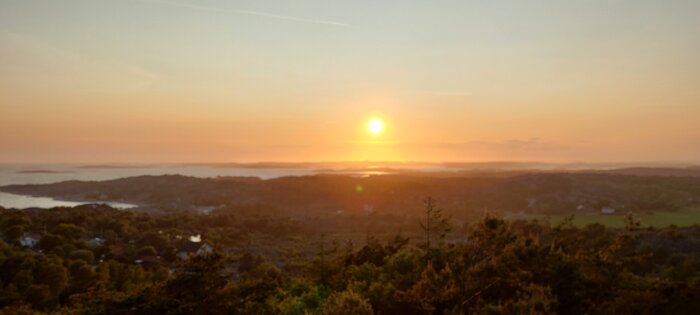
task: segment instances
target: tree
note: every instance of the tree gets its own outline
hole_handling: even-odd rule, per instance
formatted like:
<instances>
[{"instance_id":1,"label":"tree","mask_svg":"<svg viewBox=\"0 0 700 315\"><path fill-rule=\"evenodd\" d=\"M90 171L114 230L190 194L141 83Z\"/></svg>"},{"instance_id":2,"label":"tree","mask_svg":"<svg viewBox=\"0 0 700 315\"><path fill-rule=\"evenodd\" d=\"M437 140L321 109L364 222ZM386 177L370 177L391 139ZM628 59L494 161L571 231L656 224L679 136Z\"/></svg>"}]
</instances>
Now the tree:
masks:
<instances>
[{"instance_id":1,"label":"tree","mask_svg":"<svg viewBox=\"0 0 700 315\"><path fill-rule=\"evenodd\" d=\"M146 256L153 256L157 255L157 253L156 249L152 246L144 246L138 250L138 255L139 257Z\"/></svg>"},{"instance_id":2,"label":"tree","mask_svg":"<svg viewBox=\"0 0 700 315\"><path fill-rule=\"evenodd\" d=\"M20 225L14 225L4 230L5 241L12 244L18 244L20 238L24 232L24 227Z\"/></svg>"},{"instance_id":3,"label":"tree","mask_svg":"<svg viewBox=\"0 0 700 315\"><path fill-rule=\"evenodd\" d=\"M79 292L83 292L89 288L93 284L96 279L95 274L91 266L82 260L75 260L69 264L69 268L71 278L71 282L69 290L73 293Z\"/></svg>"},{"instance_id":4,"label":"tree","mask_svg":"<svg viewBox=\"0 0 700 315\"><path fill-rule=\"evenodd\" d=\"M35 309L41 309L45 307L47 301L51 298L51 294L49 286L41 284L43 285L33 285L29 286L25 292L25 300L31 304Z\"/></svg>"},{"instance_id":5,"label":"tree","mask_svg":"<svg viewBox=\"0 0 700 315\"><path fill-rule=\"evenodd\" d=\"M47 262L39 266L38 274L37 278L41 280L41 282L47 285L51 291L52 295L58 295L65 289L68 284L68 273L66 269L60 262L60 259L55 261Z\"/></svg>"},{"instance_id":6,"label":"tree","mask_svg":"<svg viewBox=\"0 0 700 315\"><path fill-rule=\"evenodd\" d=\"M177 249L175 246L169 245L171 246L167 246L161 253L161 255L166 261L171 262L176 260Z\"/></svg>"},{"instance_id":7,"label":"tree","mask_svg":"<svg viewBox=\"0 0 700 315\"><path fill-rule=\"evenodd\" d=\"M211 254L203 256L196 256L186 262L173 278L166 283L159 295L166 300L152 306L154 310L161 311L164 305L168 305L168 308L175 307L183 313L210 314L225 313L231 313L227 309L230 301L225 298L229 274L224 270L228 260L221 254L215 252Z\"/></svg>"},{"instance_id":8,"label":"tree","mask_svg":"<svg viewBox=\"0 0 700 315\"><path fill-rule=\"evenodd\" d=\"M440 239L444 239L446 235L451 229L449 222L449 218L443 216L442 210L436 207L436 203L434 199L429 197L424 201L426 220L425 225L422 221L420 224L426 235L426 248L429 249L431 244L431 238L436 236Z\"/></svg>"},{"instance_id":9,"label":"tree","mask_svg":"<svg viewBox=\"0 0 700 315\"><path fill-rule=\"evenodd\" d=\"M82 260L86 262L88 264L92 264L94 261L94 255L92 251L84 249L77 249L79 250L72 251L70 254L69 258L75 260Z\"/></svg>"},{"instance_id":10,"label":"tree","mask_svg":"<svg viewBox=\"0 0 700 315\"><path fill-rule=\"evenodd\" d=\"M352 291L344 291L337 293L333 293L329 298L323 310L323 314L336 315L355 315L374 314L371 306L366 299Z\"/></svg>"},{"instance_id":11,"label":"tree","mask_svg":"<svg viewBox=\"0 0 700 315\"><path fill-rule=\"evenodd\" d=\"M68 240L76 240L81 238L85 236L86 232L84 228L74 224L64 223L60 223L53 229L53 233L64 238Z\"/></svg>"}]
</instances>

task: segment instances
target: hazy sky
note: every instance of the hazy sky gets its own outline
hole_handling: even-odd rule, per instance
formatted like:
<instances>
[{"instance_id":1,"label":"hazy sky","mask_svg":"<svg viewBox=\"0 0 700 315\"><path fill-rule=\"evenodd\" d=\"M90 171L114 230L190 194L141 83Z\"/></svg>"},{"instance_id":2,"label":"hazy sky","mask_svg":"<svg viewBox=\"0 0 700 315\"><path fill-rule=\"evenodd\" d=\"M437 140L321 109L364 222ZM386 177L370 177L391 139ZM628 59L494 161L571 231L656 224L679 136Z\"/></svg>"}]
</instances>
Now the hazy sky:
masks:
<instances>
[{"instance_id":1,"label":"hazy sky","mask_svg":"<svg viewBox=\"0 0 700 315\"><path fill-rule=\"evenodd\" d=\"M514 160L563 161L700 161L700 1L587 0L577 1L453 1L265 0L243 1L215 0L0 0L0 162L174 162L371 160L454 161ZM372 116L383 119L386 131L378 137L369 134L365 126Z\"/></svg>"}]
</instances>

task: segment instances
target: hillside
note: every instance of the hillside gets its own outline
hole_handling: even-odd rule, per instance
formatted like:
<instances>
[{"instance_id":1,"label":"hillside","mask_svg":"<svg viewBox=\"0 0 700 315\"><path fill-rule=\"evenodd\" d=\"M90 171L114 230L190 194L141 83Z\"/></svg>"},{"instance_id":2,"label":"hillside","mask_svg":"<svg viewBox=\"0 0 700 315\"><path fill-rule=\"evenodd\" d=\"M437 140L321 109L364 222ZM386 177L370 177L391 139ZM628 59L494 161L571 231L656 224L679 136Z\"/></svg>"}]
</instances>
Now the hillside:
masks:
<instances>
[{"instance_id":1,"label":"hillside","mask_svg":"<svg viewBox=\"0 0 700 315\"><path fill-rule=\"evenodd\" d=\"M421 201L428 196L434 197L453 216L464 218L483 211L555 214L577 212L598 212L601 207L613 207L630 211L673 211L697 205L700 200L700 178L672 176L640 176L596 173L532 173L523 175L479 177L440 177L409 175L389 175L362 177L339 175L324 175L280 178L266 180L244 177L198 178L175 175L134 177L100 182L76 181L37 185L15 185L0 187L0 191L68 200L85 201L120 201L140 205L142 210L185 210L204 211L231 206L252 205L262 206L270 212L278 211L301 215L380 212L412 215L420 211Z\"/></svg>"}]
</instances>

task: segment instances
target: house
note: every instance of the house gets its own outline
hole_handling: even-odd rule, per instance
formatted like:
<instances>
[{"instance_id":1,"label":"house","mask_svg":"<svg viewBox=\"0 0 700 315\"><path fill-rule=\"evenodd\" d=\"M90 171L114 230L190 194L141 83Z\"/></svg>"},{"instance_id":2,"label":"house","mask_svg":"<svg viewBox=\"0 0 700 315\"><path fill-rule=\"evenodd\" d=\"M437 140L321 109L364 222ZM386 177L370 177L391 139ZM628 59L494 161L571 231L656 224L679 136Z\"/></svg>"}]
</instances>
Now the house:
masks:
<instances>
[{"instance_id":1,"label":"house","mask_svg":"<svg viewBox=\"0 0 700 315\"><path fill-rule=\"evenodd\" d=\"M20 239L20 243L22 247L31 248L32 248L38 244L41 239L41 236L34 234L24 233Z\"/></svg>"},{"instance_id":2,"label":"house","mask_svg":"<svg viewBox=\"0 0 700 315\"><path fill-rule=\"evenodd\" d=\"M614 208L610 207L602 207L601 209L601 213L604 214L613 214L617 211Z\"/></svg>"},{"instance_id":3,"label":"house","mask_svg":"<svg viewBox=\"0 0 700 315\"><path fill-rule=\"evenodd\" d=\"M197 242L189 241L180 246L176 255L179 259L188 259L189 257L209 254L213 251L213 247L209 243L205 242Z\"/></svg>"}]
</instances>

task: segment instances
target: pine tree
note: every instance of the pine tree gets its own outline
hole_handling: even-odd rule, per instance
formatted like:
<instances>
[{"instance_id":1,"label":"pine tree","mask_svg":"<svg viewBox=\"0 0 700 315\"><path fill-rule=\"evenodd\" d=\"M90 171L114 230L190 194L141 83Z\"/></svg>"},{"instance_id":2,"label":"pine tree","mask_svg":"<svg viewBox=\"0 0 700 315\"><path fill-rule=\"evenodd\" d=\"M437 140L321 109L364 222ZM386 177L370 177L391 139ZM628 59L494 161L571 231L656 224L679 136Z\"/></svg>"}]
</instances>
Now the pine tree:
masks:
<instances>
[{"instance_id":1,"label":"pine tree","mask_svg":"<svg viewBox=\"0 0 700 315\"><path fill-rule=\"evenodd\" d=\"M441 209L437 208L435 200L431 197L428 197L424 202L426 210L425 209L426 220L425 225L422 221L420 224L426 235L426 248L429 249L431 245L431 238L437 236L438 239L442 240L451 229L448 217L444 217Z\"/></svg>"}]
</instances>

